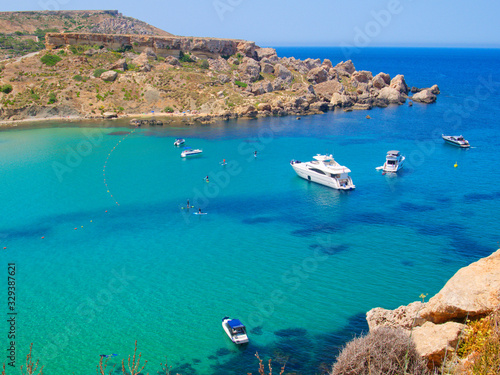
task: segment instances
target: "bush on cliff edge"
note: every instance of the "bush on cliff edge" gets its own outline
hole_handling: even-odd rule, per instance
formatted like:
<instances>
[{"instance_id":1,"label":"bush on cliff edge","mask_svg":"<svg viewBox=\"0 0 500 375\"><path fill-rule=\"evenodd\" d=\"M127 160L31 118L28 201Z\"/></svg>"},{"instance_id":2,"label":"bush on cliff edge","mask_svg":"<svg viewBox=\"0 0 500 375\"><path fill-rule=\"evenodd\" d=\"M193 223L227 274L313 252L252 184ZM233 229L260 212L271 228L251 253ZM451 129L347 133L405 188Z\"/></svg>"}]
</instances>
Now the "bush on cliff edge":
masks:
<instances>
[{"instance_id":1,"label":"bush on cliff edge","mask_svg":"<svg viewBox=\"0 0 500 375\"><path fill-rule=\"evenodd\" d=\"M45 55L41 57L41 62L48 66L55 66L58 62L62 60L62 58L56 55L49 54L45 54Z\"/></svg>"},{"instance_id":2,"label":"bush on cliff edge","mask_svg":"<svg viewBox=\"0 0 500 375\"><path fill-rule=\"evenodd\" d=\"M379 375L416 375L429 374L425 361L421 357L416 350L415 345L409 336L401 329L381 327L363 337L355 338L344 347L332 369L331 375L358 375L362 374Z\"/></svg>"}]
</instances>

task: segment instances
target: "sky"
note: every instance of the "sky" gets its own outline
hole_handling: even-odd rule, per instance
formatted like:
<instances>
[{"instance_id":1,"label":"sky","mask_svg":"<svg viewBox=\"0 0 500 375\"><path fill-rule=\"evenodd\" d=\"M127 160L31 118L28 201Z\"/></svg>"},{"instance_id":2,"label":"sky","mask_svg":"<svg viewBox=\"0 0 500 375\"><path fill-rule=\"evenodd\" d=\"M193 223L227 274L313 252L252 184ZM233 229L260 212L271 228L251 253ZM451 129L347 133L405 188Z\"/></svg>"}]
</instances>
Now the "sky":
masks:
<instances>
[{"instance_id":1,"label":"sky","mask_svg":"<svg viewBox=\"0 0 500 375\"><path fill-rule=\"evenodd\" d=\"M260 47L303 46L375 47L383 46L416 47L489 47L500 48L500 2L495 0L313 0L307 2L302 0L145 0L128 2L112 0L20 0L10 2L3 0L0 11L116 9L126 16L136 18L176 35L242 39L254 41Z\"/></svg>"}]
</instances>

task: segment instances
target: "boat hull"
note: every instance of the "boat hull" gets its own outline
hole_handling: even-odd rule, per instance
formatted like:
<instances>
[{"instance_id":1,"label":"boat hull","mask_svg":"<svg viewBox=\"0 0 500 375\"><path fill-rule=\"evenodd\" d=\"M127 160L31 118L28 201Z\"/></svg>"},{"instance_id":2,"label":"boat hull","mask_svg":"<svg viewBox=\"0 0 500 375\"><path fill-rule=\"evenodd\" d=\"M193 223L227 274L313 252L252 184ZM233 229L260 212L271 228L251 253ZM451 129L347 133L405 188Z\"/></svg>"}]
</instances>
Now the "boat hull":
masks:
<instances>
[{"instance_id":1,"label":"boat hull","mask_svg":"<svg viewBox=\"0 0 500 375\"><path fill-rule=\"evenodd\" d=\"M402 169L404 165L405 158L403 156L402 159L394 164L389 164L388 165L387 160L383 167L383 172L390 173L395 173Z\"/></svg>"},{"instance_id":2,"label":"boat hull","mask_svg":"<svg viewBox=\"0 0 500 375\"><path fill-rule=\"evenodd\" d=\"M445 136L443 135L442 137L445 142L446 143L452 145L456 147L465 148L469 148L470 146L470 144L466 141L461 142L450 138L450 136Z\"/></svg>"},{"instance_id":3,"label":"boat hull","mask_svg":"<svg viewBox=\"0 0 500 375\"><path fill-rule=\"evenodd\" d=\"M331 188L339 190L352 190L356 187L352 182L351 178L347 175L343 178L339 179L325 175L322 175L308 169L306 165L308 163L293 163L292 167L298 176L306 180L314 182Z\"/></svg>"},{"instance_id":4,"label":"boat hull","mask_svg":"<svg viewBox=\"0 0 500 375\"><path fill-rule=\"evenodd\" d=\"M229 327L228 322L231 319L224 319L222 322L222 326L227 335L231 340L234 343L238 345L245 344L249 342L248 336L246 334L242 335L232 335Z\"/></svg>"}]
</instances>

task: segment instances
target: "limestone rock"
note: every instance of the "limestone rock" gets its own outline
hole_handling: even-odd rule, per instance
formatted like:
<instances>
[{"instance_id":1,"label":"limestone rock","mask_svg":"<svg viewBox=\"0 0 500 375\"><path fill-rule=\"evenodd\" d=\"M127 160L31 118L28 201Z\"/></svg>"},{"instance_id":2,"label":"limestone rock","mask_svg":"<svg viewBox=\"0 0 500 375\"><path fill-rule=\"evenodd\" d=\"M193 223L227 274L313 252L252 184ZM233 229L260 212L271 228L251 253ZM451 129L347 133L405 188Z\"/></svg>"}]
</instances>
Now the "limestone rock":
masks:
<instances>
[{"instance_id":1,"label":"limestone rock","mask_svg":"<svg viewBox=\"0 0 500 375\"><path fill-rule=\"evenodd\" d=\"M287 83L291 83L293 79L293 76L290 70L289 70L284 66L280 64L276 64L274 68L275 72L275 76L282 79L283 81Z\"/></svg>"},{"instance_id":2,"label":"limestone rock","mask_svg":"<svg viewBox=\"0 0 500 375\"><path fill-rule=\"evenodd\" d=\"M413 101L423 103L434 103L437 99L436 95L432 93L430 89L424 89L419 92L414 94L412 97Z\"/></svg>"},{"instance_id":3,"label":"limestone rock","mask_svg":"<svg viewBox=\"0 0 500 375\"><path fill-rule=\"evenodd\" d=\"M331 99L330 103L336 107L349 107L353 105L354 103L352 99L348 96L343 94L337 93L333 93Z\"/></svg>"},{"instance_id":4,"label":"limestone rock","mask_svg":"<svg viewBox=\"0 0 500 375\"><path fill-rule=\"evenodd\" d=\"M223 84L227 83L231 81L230 77L225 74L220 74L219 76L218 74L218 78L217 76L219 82Z\"/></svg>"},{"instance_id":5,"label":"limestone rock","mask_svg":"<svg viewBox=\"0 0 500 375\"><path fill-rule=\"evenodd\" d=\"M268 103L259 103L257 107L258 111L272 111L272 108L270 104Z\"/></svg>"},{"instance_id":6,"label":"limestone rock","mask_svg":"<svg viewBox=\"0 0 500 375\"><path fill-rule=\"evenodd\" d=\"M380 90L378 97L379 98L383 100L387 100L389 102L387 103L401 104L405 102L406 101L406 97L402 95L400 91L399 92L396 88L390 87L385 87Z\"/></svg>"},{"instance_id":7,"label":"limestone rock","mask_svg":"<svg viewBox=\"0 0 500 375\"><path fill-rule=\"evenodd\" d=\"M104 112L103 115L103 117L108 119L112 118L116 118L118 117L116 112Z\"/></svg>"},{"instance_id":8,"label":"limestone rock","mask_svg":"<svg viewBox=\"0 0 500 375\"><path fill-rule=\"evenodd\" d=\"M421 89L416 87L412 86L410 92L413 93L417 93L421 91Z\"/></svg>"},{"instance_id":9,"label":"limestone rock","mask_svg":"<svg viewBox=\"0 0 500 375\"><path fill-rule=\"evenodd\" d=\"M273 86L273 91L275 91L284 90L287 86L287 82L286 82L282 79L278 77L272 82Z\"/></svg>"},{"instance_id":10,"label":"limestone rock","mask_svg":"<svg viewBox=\"0 0 500 375\"><path fill-rule=\"evenodd\" d=\"M312 68L307 75L307 80L310 82L321 83L327 81L328 77L328 73L327 72L323 67L319 66L319 67Z\"/></svg>"},{"instance_id":11,"label":"limestone rock","mask_svg":"<svg viewBox=\"0 0 500 375\"><path fill-rule=\"evenodd\" d=\"M273 48L257 48L255 51L257 55L257 58L259 61L265 58L272 58L272 56L277 56L276 50Z\"/></svg>"},{"instance_id":12,"label":"limestone rock","mask_svg":"<svg viewBox=\"0 0 500 375\"><path fill-rule=\"evenodd\" d=\"M452 355L457 346L460 334L465 327L464 324L453 322L449 322L437 325L431 322L425 322L422 326L415 328L412 332L412 337L417 349L418 353L429 361L430 367L439 367L443 362L445 355Z\"/></svg>"},{"instance_id":13,"label":"limestone rock","mask_svg":"<svg viewBox=\"0 0 500 375\"><path fill-rule=\"evenodd\" d=\"M304 64L306 65L309 70L312 69L316 68L321 66L321 61L318 57L318 59L306 58L308 59L304 60Z\"/></svg>"},{"instance_id":14,"label":"limestone rock","mask_svg":"<svg viewBox=\"0 0 500 375\"><path fill-rule=\"evenodd\" d=\"M261 72L263 73L270 74L274 73L274 67L273 65L269 63L265 63L261 62Z\"/></svg>"},{"instance_id":15,"label":"limestone rock","mask_svg":"<svg viewBox=\"0 0 500 375\"><path fill-rule=\"evenodd\" d=\"M226 72L231 70L231 68L228 62L224 58L220 57L216 58L218 59L214 59L210 58L207 60L209 65L209 69L221 72Z\"/></svg>"},{"instance_id":16,"label":"limestone rock","mask_svg":"<svg viewBox=\"0 0 500 375\"><path fill-rule=\"evenodd\" d=\"M337 71L341 71L345 72L349 75L350 75L355 72L355 68L351 60L347 60L349 61L339 63L333 68L337 70Z\"/></svg>"},{"instance_id":17,"label":"limestone rock","mask_svg":"<svg viewBox=\"0 0 500 375\"><path fill-rule=\"evenodd\" d=\"M421 316L426 319L435 323L439 323L448 321L452 319L477 318L485 316L491 312L500 305L500 249L493 253L493 254L459 270L434 297L432 297L421 312Z\"/></svg>"},{"instance_id":18,"label":"limestone rock","mask_svg":"<svg viewBox=\"0 0 500 375\"><path fill-rule=\"evenodd\" d=\"M381 72L375 76L372 80L373 86L377 88L377 89L381 89L389 85L391 80L389 74L388 74Z\"/></svg>"},{"instance_id":19,"label":"limestone rock","mask_svg":"<svg viewBox=\"0 0 500 375\"><path fill-rule=\"evenodd\" d=\"M112 70L104 72L103 72L100 77L103 81L113 82L117 77L118 75L118 73Z\"/></svg>"},{"instance_id":20,"label":"limestone rock","mask_svg":"<svg viewBox=\"0 0 500 375\"><path fill-rule=\"evenodd\" d=\"M390 87L395 89L401 93L406 94L404 95L408 94L409 90L409 89L404 79L404 75L398 74L400 75L397 75L392 79L390 83Z\"/></svg>"},{"instance_id":21,"label":"limestone rock","mask_svg":"<svg viewBox=\"0 0 500 375\"><path fill-rule=\"evenodd\" d=\"M323 64L322 62L322 66L326 67L327 68L332 68L333 66L331 60L327 59L324 59Z\"/></svg>"},{"instance_id":22,"label":"limestone rock","mask_svg":"<svg viewBox=\"0 0 500 375\"><path fill-rule=\"evenodd\" d=\"M311 103L309 109L313 111L320 112L327 112L329 108L328 105L330 103L326 102L313 102L315 103Z\"/></svg>"},{"instance_id":23,"label":"limestone rock","mask_svg":"<svg viewBox=\"0 0 500 375\"><path fill-rule=\"evenodd\" d=\"M176 57L172 56L167 56L165 59L165 63L166 63L173 66L181 66L181 64L179 60Z\"/></svg>"},{"instance_id":24,"label":"limestone rock","mask_svg":"<svg viewBox=\"0 0 500 375\"><path fill-rule=\"evenodd\" d=\"M260 67L259 63L255 60L250 58L244 58L241 65L240 66L239 70L245 74L250 82L254 82L259 78L260 72Z\"/></svg>"},{"instance_id":25,"label":"limestone rock","mask_svg":"<svg viewBox=\"0 0 500 375\"><path fill-rule=\"evenodd\" d=\"M109 67L109 70L119 70L124 71L128 69L128 66L125 58L122 58L117 61Z\"/></svg>"},{"instance_id":26,"label":"limestone rock","mask_svg":"<svg viewBox=\"0 0 500 375\"><path fill-rule=\"evenodd\" d=\"M333 80L328 80L330 81L323 82L318 84L314 86L314 90L315 90L317 96L327 101L331 101L331 100L333 93L340 93L344 91L344 87L343 86L340 82Z\"/></svg>"},{"instance_id":27,"label":"limestone rock","mask_svg":"<svg viewBox=\"0 0 500 375\"><path fill-rule=\"evenodd\" d=\"M150 72L152 70L152 66L148 63L147 63L143 65L139 68L139 71L144 72Z\"/></svg>"},{"instance_id":28,"label":"limestone rock","mask_svg":"<svg viewBox=\"0 0 500 375\"><path fill-rule=\"evenodd\" d=\"M157 60L157 56L155 52L151 47L146 47L141 54L145 54L147 57L148 58L155 60Z\"/></svg>"},{"instance_id":29,"label":"limestone rock","mask_svg":"<svg viewBox=\"0 0 500 375\"><path fill-rule=\"evenodd\" d=\"M351 82L352 81L356 80L357 82L364 83L368 83L373 77L371 72L367 71L356 71L352 74L351 78Z\"/></svg>"},{"instance_id":30,"label":"limestone rock","mask_svg":"<svg viewBox=\"0 0 500 375\"><path fill-rule=\"evenodd\" d=\"M251 86L250 91L255 95L261 95L273 91L273 85L268 81L264 81L262 82L255 83Z\"/></svg>"},{"instance_id":31,"label":"limestone rock","mask_svg":"<svg viewBox=\"0 0 500 375\"><path fill-rule=\"evenodd\" d=\"M416 301L406 306L401 306L394 310L389 310L378 307L370 310L366 315L366 317L370 331L382 326L394 328L400 327L410 331L413 327L422 325L425 321L419 315L420 310L423 308L424 304L420 301Z\"/></svg>"},{"instance_id":32,"label":"limestone rock","mask_svg":"<svg viewBox=\"0 0 500 375\"><path fill-rule=\"evenodd\" d=\"M436 95L440 94L440 92L439 88L437 84L436 84L434 85L430 88L430 89L432 93Z\"/></svg>"},{"instance_id":33,"label":"limestone rock","mask_svg":"<svg viewBox=\"0 0 500 375\"><path fill-rule=\"evenodd\" d=\"M255 51L256 47L254 42L244 41L245 42L240 42L237 47L237 51L243 55L252 59L257 57L257 55Z\"/></svg>"}]
</instances>

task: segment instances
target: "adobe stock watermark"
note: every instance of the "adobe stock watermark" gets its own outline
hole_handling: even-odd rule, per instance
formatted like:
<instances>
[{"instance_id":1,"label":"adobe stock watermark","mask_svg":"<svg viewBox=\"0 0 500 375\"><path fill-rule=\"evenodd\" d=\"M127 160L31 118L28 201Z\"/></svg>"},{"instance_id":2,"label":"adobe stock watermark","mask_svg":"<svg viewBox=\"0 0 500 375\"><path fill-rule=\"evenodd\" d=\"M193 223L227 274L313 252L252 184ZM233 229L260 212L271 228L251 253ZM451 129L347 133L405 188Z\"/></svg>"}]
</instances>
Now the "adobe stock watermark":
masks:
<instances>
[{"instance_id":1,"label":"adobe stock watermark","mask_svg":"<svg viewBox=\"0 0 500 375\"><path fill-rule=\"evenodd\" d=\"M362 27L357 26L353 28L354 35L352 44L346 43L340 43L341 49L344 55L345 59L350 59L352 55L360 52L362 48L369 46L373 41L376 38L391 24L393 17L401 14L404 10L404 6L400 0L389 0L384 8L379 10L372 10L370 13L371 19ZM410 2L414 0L404 0Z\"/></svg>"},{"instance_id":2,"label":"adobe stock watermark","mask_svg":"<svg viewBox=\"0 0 500 375\"><path fill-rule=\"evenodd\" d=\"M189 202L197 209L204 209L208 206L210 201L220 195L221 191L227 188L233 178L240 175L244 170L243 165L237 161L233 160L227 162L223 169L216 171L212 170L207 174L209 182L202 188L196 187L192 189L192 194ZM237 148L238 154L245 157L245 162L250 163L255 161L257 155L261 152L274 140L277 134L287 127L283 121L278 121L260 129L257 134L257 140L251 144L244 142L240 143ZM186 223L189 223L192 218L189 210L180 209Z\"/></svg>"},{"instance_id":3,"label":"adobe stock watermark","mask_svg":"<svg viewBox=\"0 0 500 375\"><path fill-rule=\"evenodd\" d=\"M268 297L260 301L253 301L254 308L245 320L251 326L255 328L260 326L275 313L277 306L281 305L286 302L291 294L300 288L305 280L306 280L319 269L320 265L330 258L330 255L322 252L321 249L330 247L332 244L331 236L327 236L326 239L318 238L319 246L314 249L313 254L305 258L299 263L294 264L292 267L281 274L281 286L272 290Z\"/></svg>"},{"instance_id":4,"label":"adobe stock watermark","mask_svg":"<svg viewBox=\"0 0 500 375\"><path fill-rule=\"evenodd\" d=\"M233 12L236 8L238 6L244 1L242 0L214 0L212 4L221 22L223 22L225 18L225 14L228 12Z\"/></svg>"},{"instance_id":5,"label":"adobe stock watermark","mask_svg":"<svg viewBox=\"0 0 500 375\"><path fill-rule=\"evenodd\" d=\"M37 350L37 358L46 363L60 355L64 355L63 350L71 344L71 340L88 330L87 325L91 323L96 317L100 313L116 300L117 295L124 293L126 289L137 277L129 274L124 267L120 271L112 270L110 274L111 277L106 286L101 289L93 296L87 296L78 306L75 311L76 317L83 319L78 321L72 320L66 322L63 331L55 332L49 336L48 341L41 350Z\"/></svg>"},{"instance_id":6,"label":"adobe stock watermark","mask_svg":"<svg viewBox=\"0 0 500 375\"><path fill-rule=\"evenodd\" d=\"M99 146L102 142L104 137L104 128L86 128L82 132L86 139L82 139L75 147L66 146L67 153L64 158L64 162L57 161L53 161L51 165L54 172L59 182L62 182L65 174L71 172L81 164L85 157L89 156L95 148Z\"/></svg>"},{"instance_id":7,"label":"adobe stock watermark","mask_svg":"<svg viewBox=\"0 0 500 375\"><path fill-rule=\"evenodd\" d=\"M38 4L42 10L55 11L60 11L62 8L62 6L67 4L71 1L69 0L38 0Z\"/></svg>"}]
</instances>

